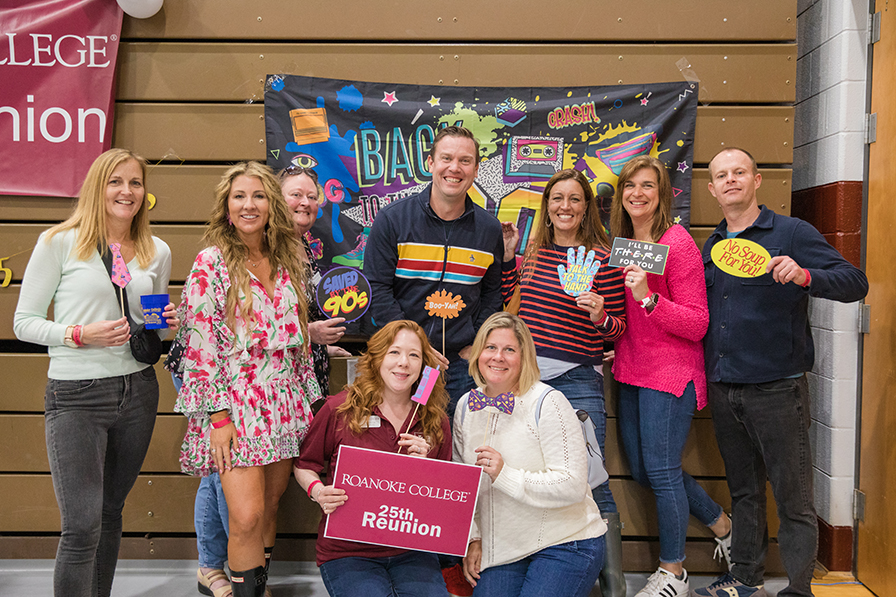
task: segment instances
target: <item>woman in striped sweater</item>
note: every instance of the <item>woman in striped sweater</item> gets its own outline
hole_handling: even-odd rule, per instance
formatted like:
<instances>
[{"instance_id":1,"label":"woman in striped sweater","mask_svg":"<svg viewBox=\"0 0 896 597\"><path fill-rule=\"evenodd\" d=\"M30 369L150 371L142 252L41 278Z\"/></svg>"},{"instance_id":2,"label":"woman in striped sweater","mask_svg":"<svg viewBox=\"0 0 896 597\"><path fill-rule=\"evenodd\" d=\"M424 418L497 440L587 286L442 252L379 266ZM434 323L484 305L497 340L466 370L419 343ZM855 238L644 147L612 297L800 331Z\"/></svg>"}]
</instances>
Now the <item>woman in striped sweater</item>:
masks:
<instances>
[{"instance_id":1,"label":"woman in striped sweater","mask_svg":"<svg viewBox=\"0 0 896 597\"><path fill-rule=\"evenodd\" d=\"M515 225L509 222L502 223L505 244L502 278L502 291L507 304L519 290L519 315L529 327L533 335L542 381L563 393L575 409L587 411L596 427L596 433L602 452L606 433L606 417L602 377L603 343L618 338L625 331L624 288L621 269L608 267L609 241L599 216L599 210L592 188L583 174L575 169L565 169L555 174L546 185L530 242L519 266L514 253L520 235ZM621 570L621 553L619 515L607 482L593 490L593 497L608 522L607 557L601 579L607 597L625 596L625 582ZM593 263L599 265L591 283L581 292L568 293L558 271L558 265L570 271L582 257L578 252L579 247L595 252Z\"/></svg>"}]
</instances>

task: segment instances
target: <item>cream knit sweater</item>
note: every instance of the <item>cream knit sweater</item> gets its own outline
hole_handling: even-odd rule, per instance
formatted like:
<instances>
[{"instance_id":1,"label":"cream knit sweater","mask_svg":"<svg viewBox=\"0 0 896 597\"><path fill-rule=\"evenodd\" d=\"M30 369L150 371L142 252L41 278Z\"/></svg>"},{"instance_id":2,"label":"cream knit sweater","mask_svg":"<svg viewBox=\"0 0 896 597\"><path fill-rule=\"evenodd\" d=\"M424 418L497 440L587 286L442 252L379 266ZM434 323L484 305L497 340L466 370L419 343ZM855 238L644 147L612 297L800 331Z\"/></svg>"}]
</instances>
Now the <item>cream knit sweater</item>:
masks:
<instances>
[{"instance_id":1,"label":"cream knit sweater","mask_svg":"<svg viewBox=\"0 0 896 597\"><path fill-rule=\"evenodd\" d=\"M484 472L469 540L482 539L482 569L514 562L547 547L603 535L607 530L587 482L587 455L580 424L570 404L560 391L551 390L543 400L539 422L535 422L535 408L538 398L548 386L538 381L525 395L516 397L513 414L489 413L488 409L472 412L468 410L466 396L455 413L453 460L472 464L477 459L474 450L482 444L486 429L489 425L488 444L502 454L504 465L494 484Z\"/></svg>"}]
</instances>

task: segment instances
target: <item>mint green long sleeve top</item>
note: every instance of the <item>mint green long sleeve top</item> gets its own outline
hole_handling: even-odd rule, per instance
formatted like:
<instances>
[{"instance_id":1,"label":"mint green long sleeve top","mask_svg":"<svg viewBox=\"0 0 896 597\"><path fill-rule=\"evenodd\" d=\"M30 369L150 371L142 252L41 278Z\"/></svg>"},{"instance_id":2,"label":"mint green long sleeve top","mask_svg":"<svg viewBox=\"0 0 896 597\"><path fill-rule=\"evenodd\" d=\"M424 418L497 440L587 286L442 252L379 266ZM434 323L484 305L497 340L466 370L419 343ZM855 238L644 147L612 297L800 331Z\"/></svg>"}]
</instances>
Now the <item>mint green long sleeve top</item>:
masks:
<instances>
[{"instance_id":1,"label":"mint green long sleeve top","mask_svg":"<svg viewBox=\"0 0 896 597\"><path fill-rule=\"evenodd\" d=\"M25 271L14 317L14 331L19 340L47 346L50 359L48 378L60 380L94 379L128 375L148 367L134 359L127 344L117 347L86 346L71 349L64 344L65 330L69 325L85 325L99 321L120 319L122 315L118 297L98 251L85 261L78 259L74 252L78 230L69 230L57 234L47 243L45 233L40 236ZM153 237L157 253L146 269L142 268L136 258L127 263L132 279L127 287L130 312L134 322L142 323L141 295L167 293L171 266L171 251L164 241ZM53 304L53 319L48 319L48 309ZM160 334L163 338L169 330L161 329Z\"/></svg>"}]
</instances>

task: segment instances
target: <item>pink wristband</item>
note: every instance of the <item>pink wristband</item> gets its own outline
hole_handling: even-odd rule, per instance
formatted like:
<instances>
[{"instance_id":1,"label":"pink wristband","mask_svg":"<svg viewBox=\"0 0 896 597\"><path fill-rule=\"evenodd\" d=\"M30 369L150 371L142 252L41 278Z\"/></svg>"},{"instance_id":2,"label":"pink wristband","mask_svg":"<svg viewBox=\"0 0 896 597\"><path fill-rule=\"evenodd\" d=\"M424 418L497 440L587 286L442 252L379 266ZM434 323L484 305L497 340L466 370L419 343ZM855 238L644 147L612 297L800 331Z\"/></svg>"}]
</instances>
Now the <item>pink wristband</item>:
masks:
<instances>
[{"instance_id":1,"label":"pink wristband","mask_svg":"<svg viewBox=\"0 0 896 597\"><path fill-rule=\"evenodd\" d=\"M229 416L216 422L211 422L211 427L214 429L219 429L226 426L226 425L230 424L231 420L230 422Z\"/></svg>"},{"instance_id":2,"label":"pink wristband","mask_svg":"<svg viewBox=\"0 0 896 597\"><path fill-rule=\"evenodd\" d=\"M83 347L84 345L81 339L81 335L82 327L81 325L76 325L73 329L72 338L73 342L79 347Z\"/></svg>"},{"instance_id":3,"label":"pink wristband","mask_svg":"<svg viewBox=\"0 0 896 597\"><path fill-rule=\"evenodd\" d=\"M309 498L316 502L318 500L315 500L312 496L312 491L315 486L319 484L322 484L322 481L318 479L318 480L313 481L309 486L307 492Z\"/></svg>"}]
</instances>

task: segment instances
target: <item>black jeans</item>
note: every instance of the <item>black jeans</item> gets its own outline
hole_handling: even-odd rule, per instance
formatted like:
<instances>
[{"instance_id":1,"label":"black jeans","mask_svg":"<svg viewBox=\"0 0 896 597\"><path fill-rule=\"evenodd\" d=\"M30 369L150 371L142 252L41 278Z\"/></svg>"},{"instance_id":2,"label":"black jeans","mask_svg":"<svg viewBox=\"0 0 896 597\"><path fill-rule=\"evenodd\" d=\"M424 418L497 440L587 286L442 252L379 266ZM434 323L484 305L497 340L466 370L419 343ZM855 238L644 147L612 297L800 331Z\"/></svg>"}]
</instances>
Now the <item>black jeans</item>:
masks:
<instances>
[{"instance_id":1,"label":"black jeans","mask_svg":"<svg viewBox=\"0 0 896 597\"><path fill-rule=\"evenodd\" d=\"M817 554L818 529L813 497L813 468L809 437L810 413L807 381L804 375L795 379L784 379L758 384L708 383L708 393L717 441L725 463L728 484L732 499L733 524L732 545L733 576L742 583L754 586L763 582L768 543L766 512L766 477L770 481L780 521L778 540L782 559L790 584L777 595L783 597L812 595L810 584Z\"/></svg>"},{"instance_id":2,"label":"black jeans","mask_svg":"<svg viewBox=\"0 0 896 597\"><path fill-rule=\"evenodd\" d=\"M53 482L62 521L62 531L56 558L54 577L54 592L57 597L106 597L110 595L122 532L122 510L127 496L136 481L149 445L157 412L159 391L154 368L148 367L142 371L124 376L84 380L49 380L45 395L46 442Z\"/></svg>"}]
</instances>

